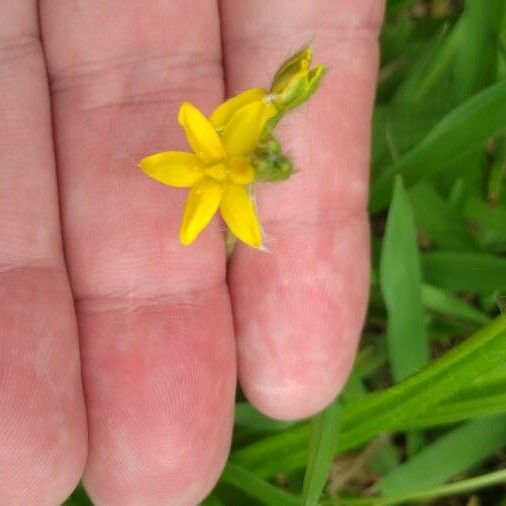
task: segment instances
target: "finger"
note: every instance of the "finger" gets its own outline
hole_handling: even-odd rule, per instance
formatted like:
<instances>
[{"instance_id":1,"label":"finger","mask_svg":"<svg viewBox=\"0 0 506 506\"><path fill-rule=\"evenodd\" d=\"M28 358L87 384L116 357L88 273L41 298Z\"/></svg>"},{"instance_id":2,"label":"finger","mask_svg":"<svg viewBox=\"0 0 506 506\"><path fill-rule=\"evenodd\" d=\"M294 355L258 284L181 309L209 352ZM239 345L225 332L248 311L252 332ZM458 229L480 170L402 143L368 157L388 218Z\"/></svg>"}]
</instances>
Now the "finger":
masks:
<instances>
[{"instance_id":1,"label":"finger","mask_svg":"<svg viewBox=\"0 0 506 506\"><path fill-rule=\"evenodd\" d=\"M151 153L171 149L188 150L177 121L177 109L186 99L208 113L222 99L222 84L219 27L216 4L206 1L171 1L145 2L141 0L90 2L46 0L41 3L43 38L51 71L59 168L63 199L64 240L78 312L83 360L83 370L90 425L90 455L83 480L96 504L196 504L217 480L229 447L235 384L235 353L229 300L225 282L223 241L220 228L215 223L188 249L178 243L178 230L188 190L166 187L146 177L137 167L138 160Z\"/></svg>"},{"instance_id":2,"label":"finger","mask_svg":"<svg viewBox=\"0 0 506 506\"><path fill-rule=\"evenodd\" d=\"M77 331L71 294L61 249L56 182L52 144L49 99L44 61L38 34L36 3L30 0L1 0L0 5L0 449L0 505L60 505L80 479L86 454L87 438L84 406L80 376Z\"/></svg>"},{"instance_id":3,"label":"finger","mask_svg":"<svg viewBox=\"0 0 506 506\"><path fill-rule=\"evenodd\" d=\"M239 10L233 0L221 0L221 9L228 94L259 84L273 74L281 62L310 40L314 42L316 61L327 64L330 69L319 91L306 107L283 120L278 134L299 171L287 183L258 186L258 207L267 240L268 253L264 254L240 246L234 254L229 275L238 343L240 381L250 400L268 415L281 418L296 418L308 416L323 408L342 387L351 366L365 312L368 284L368 227L366 209L370 124L378 51L376 38L383 7L380 1L327 0L291 2L243 1Z\"/></svg>"}]
</instances>

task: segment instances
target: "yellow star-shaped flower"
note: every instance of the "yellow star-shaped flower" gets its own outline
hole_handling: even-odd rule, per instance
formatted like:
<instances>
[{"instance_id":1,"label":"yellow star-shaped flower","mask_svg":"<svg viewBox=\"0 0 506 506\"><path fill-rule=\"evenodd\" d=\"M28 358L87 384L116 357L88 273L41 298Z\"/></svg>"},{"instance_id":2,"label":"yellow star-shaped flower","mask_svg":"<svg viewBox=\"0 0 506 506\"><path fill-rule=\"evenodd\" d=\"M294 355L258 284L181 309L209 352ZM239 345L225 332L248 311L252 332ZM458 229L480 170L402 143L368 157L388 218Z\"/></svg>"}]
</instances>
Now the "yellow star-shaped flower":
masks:
<instances>
[{"instance_id":1,"label":"yellow star-shaped flower","mask_svg":"<svg viewBox=\"0 0 506 506\"><path fill-rule=\"evenodd\" d=\"M278 113L277 109L272 105L264 89L256 88L244 92L221 104L208 119L190 103L184 102L179 110L178 121L184 130L193 153L174 151L167 151L151 155L141 160L139 166L150 177L167 185L183 188L191 188L187 201L179 234L180 242L184 245L190 245L210 221L218 209L229 228L238 239L255 248L262 247L262 234L255 208L247 188L255 179L255 173L248 157L256 148L267 121Z\"/></svg>"},{"instance_id":2,"label":"yellow star-shaped flower","mask_svg":"<svg viewBox=\"0 0 506 506\"><path fill-rule=\"evenodd\" d=\"M325 67L320 64L311 68L313 53L312 48L306 47L285 61L275 74L269 91L262 88L250 89L224 102L207 118L191 104L184 102L180 109L178 120L184 130L193 153L174 151L161 152L144 158L139 165L148 176L162 183L176 187L191 188L179 233L180 242L184 245L190 245L210 221L218 209L232 233L240 240L254 248L262 247L262 233L250 192L252 183L256 181L269 181L274 182L286 180L294 173L293 163L283 152L279 143L273 135L273 130L283 115L306 101L315 93L325 73Z\"/></svg>"}]
</instances>

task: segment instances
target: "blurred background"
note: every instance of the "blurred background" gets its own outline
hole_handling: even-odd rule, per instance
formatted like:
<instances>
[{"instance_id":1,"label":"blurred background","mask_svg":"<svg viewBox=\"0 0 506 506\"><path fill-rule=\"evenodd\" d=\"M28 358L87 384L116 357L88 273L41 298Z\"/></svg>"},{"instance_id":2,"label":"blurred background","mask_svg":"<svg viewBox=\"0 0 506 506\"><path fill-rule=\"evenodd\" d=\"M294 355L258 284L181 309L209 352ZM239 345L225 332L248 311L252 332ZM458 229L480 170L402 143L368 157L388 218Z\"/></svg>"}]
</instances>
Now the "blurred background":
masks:
<instances>
[{"instance_id":1,"label":"blurred background","mask_svg":"<svg viewBox=\"0 0 506 506\"><path fill-rule=\"evenodd\" d=\"M370 210L373 235L371 297L366 326L354 370L342 395L324 412L311 420L298 423L283 423L267 419L254 410L239 393L231 458L217 487L204 504L208 506L268 505L345 505L368 506L412 504L460 506L506 506L506 320L500 315L506 304L506 0L389 0L381 41L381 61L374 118ZM91 504L80 486L65 504L74 506Z\"/></svg>"}]
</instances>

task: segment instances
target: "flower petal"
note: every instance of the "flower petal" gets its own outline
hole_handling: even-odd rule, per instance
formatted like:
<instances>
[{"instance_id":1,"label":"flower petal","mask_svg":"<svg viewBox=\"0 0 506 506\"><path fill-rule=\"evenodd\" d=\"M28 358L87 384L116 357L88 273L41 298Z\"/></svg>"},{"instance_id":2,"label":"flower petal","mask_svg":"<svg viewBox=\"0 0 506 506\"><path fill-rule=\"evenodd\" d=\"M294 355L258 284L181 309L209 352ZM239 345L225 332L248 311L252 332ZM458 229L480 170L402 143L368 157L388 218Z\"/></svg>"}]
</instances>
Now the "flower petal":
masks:
<instances>
[{"instance_id":1,"label":"flower petal","mask_svg":"<svg viewBox=\"0 0 506 506\"><path fill-rule=\"evenodd\" d=\"M222 129L238 109L253 102L262 100L268 92L262 88L251 88L227 100L218 106L213 112L210 117L210 121L216 129Z\"/></svg>"},{"instance_id":2,"label":"flower petal","mask_svg":"<svg viewBox=\"0 0 506 506\"><path fill-rule=\"evenodd\" d=\"M154 154L144 158L140 161L139 166L146 174L157 181L170 186L185 188L186 187L191 187L203 177L203 166L197 156L191 153L172 151L167 151Z\"/></svg>"},{"instance_id":3,"label":"flower petal","mask_svg":"<svg viewBox=\"0 0 506 506\"><path fill-rule=\"evenodd\" d=\"M277 109L268 101L261 100L250 104L243 107L236 111L226 125L222 135L223 144L228 155L237 155L246 154L252 151L257 147L259 139L264 129L266 123L269 119L277 114Z\"/></svg>"},{"instance_id":4,"label":"flower petal","mask_svg":"<svg viewBox=\"0 0 506 506\"><path fill-rule=\"evenodd\" d=\"M258 248L262 246L262 236L260 226L254 205L244 186L233 184L227 184L224 190L220 205L220 212L225 222L236 237L245 243L253 247Z\"/></svg>"},{"instance_id":5,"label":"flower petal","mask_svg":"<svg viewBox=\"0 0 506 506\"><path fill-rule=\"evenodd\" d=\"M183 219L179 233L180 242L184 245L188 245L192 243L203 229L207 226L218 208L223 192L223 186L207 178L202 182L194 186L190 192L186 204Z\"/></svg>"},{"instance_id":6,"label":"flower petal","mask_svg":"<svg viewBox=\"0 0 506 506\"><path fill-rule=\"evenodd\" d=\"M255 173L254 169L246 157L242 156L236 156L229 159L230 175L230 179L235 183L244 185L249 184L255 181Z\"/></svg>"},{"instance_id":7,"label":"flower petal","mask_svg":"<svg viewBox=\"0 0 506 506\"><path fill-rule=\"evenodd\" d=\"M179 109L178 121L185 131L186 136L189 144L202 162L206 163L211 163L222 159L225 155L221 141L216 131L207 118L195 107L188 102L184 102Z\"/></svg>"}]
</instances>

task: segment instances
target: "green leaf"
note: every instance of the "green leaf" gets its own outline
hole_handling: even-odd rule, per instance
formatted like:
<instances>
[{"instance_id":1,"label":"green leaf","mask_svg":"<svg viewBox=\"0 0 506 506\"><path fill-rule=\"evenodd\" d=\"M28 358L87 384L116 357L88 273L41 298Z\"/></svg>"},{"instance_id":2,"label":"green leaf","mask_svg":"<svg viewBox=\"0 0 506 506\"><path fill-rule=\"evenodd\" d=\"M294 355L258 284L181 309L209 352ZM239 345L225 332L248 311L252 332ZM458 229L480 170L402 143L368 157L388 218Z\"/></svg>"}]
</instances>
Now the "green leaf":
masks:
<instances>
[{"instance_id":1,"label":"green leaf","mask_svg":"<svg viewBox=\"0 0 506 506\"><path fill-rule=\"evenodd\" d=\"M462 35L459 41L455 85L456 91L460 97L465 98L492 83L496 75L496 71L499 31L505 8L505 0L466 0L464 12L460 19L463 26Z\"/></svg>"},{"instance_id":2,"label":"green leaf","mask_svg":"<svg viewBox=\"0 0 506 506\"><path fill-rule=\"evenodd\" d=\"M463 220L439 195L429 183L421 182L413 187L409 193L410 200L418 227L429 236L431 243L445 250L452 250L477 251L478 248L473 238L470 234Z\"/></svg>"},{"instance_id":3,"label":"green leaf","mask_svg":"<svg viewBox=\"0 0 506 506\"><path fill-rule=\"evenodd\" d=\"M374 344L362 347L357 354L352 373L361 379L370 375L385 364L387 360L386 351L384 344L385 339L383 335L380 335Z\"/></svg>"},{"instance_id":4,"label":"green leaf","mask_svg":"<svg viewBox=\"0 0 506 506\"><path fill-rule=\"evenodd\" d=\"M444 316L474 323L480 325L486 324L490 321L490 317L485 313L464 300L453 295L442 289L429 284L424 283L422 286L422 303L426 309ZM377 288L374 281L371 290L371 295L377 307L383 305L383 299ZM371 357L372 369L373 371L384 363L384 351L382 348L377 351L378 355L374 360Z\"/></svg>"},{"instance_id":5,"label":"green leaf","mask_svg":"<svg viewBox=\"0 0 506 506\"><path fill-rule=\"evenodd\" d=\"M72 493L71 495L63 505L64 506L93 506L93 504L89 498L81 482Z\"/></svg>"},{"instance_id":6,"label":"green leaf","mask_svg":"<svg viewBox=\"0 0 506 506\"><path fill-rule=\"evenodd\" d=\"M261 432L277 432L294 425L292 422L284 422L272 419L264 415L257 410L248 402L236 403L235 410L235 424L239 426L244 427Z\"/></svg>"},{"instance_id":7,"label":"green leaf","mask_svg":"<svg viewBox=\"0 0 506 506\"><path fill-rule=\"evenodd\" d=\"M377 213L388 205L392 193L395 174L402 174L405 183L408 187L436 172L445 166L479 147L490 137L506 126L506 118L504 114L506 107L506 81L502 81L473 96L448 114L436 125L423 141L392 165L373 183L370 204L370 213Z\"/></svg>"},{"instance_id":8,"label":"green leaf","mask_svg":"<svg viewBox=\"0 0 506 506\"><path fill-rule=\"evenodd\" d=\"M447 101L441 100L437 95L429 101L422 103L393 103L377 106L374 111L373 122L372 154L373 176L375 178L384 171L386 166L394 161L418 144L451 109ZM416 122L412 121L414 117L418 118Z\"/></svg>"},{"instance_id":9,"label":"green leaf","mask_svg":"<svg viewBox=\"0 0 506 506\"><path fill-rule=\"evenodd\" d=\"M506 259L486 254L461 253L445 252L430 252L422 255L422 267L424 279L428 282L442 288L453 290L493 291L506 288Z\"/></svg>"},{"instance_id":10,"label":"green leaf","mask_svg":"<svg viewBox=\"0 0 506 506\"><path fill-rule=\"evenodd\" d=\"M459 44L461 40L463 31L461 22L457 22L455 26L449 28L448 24L443 24L434 36L429 41L421 54L414 64L409 74L399 87L395 96L395 102L424 103L427 97L448 71L448 68L455 58Z\"/></svg>"},{"instance_id":11,"label":"green leaf","mask_svg":"<svg viewBox=\"0 0 506 506\"><path fill-rule=\"evenodd\" d=\"M500 233L506 235L506 206L493 206L480 199L475 196L470 196L465 203L464 211L465 217L477 224L488 226L495 229Z\"/></svg>"},{"instance_id":12,"label":"green leaf","mask_svg":"<svg viewBox=\"0 0 506 506\"><path fill-rule=\"evenodd\" d=\"M339 400L335 400L329 407L313 419L308 458L303 487L302 502L303 506L310 506L317 505L320 496L327 480L335 451L340 425L342 408Z\"/></svg>"},{"instance_id":13,"label":"green leaf","mask_svg":"<svg viewBox=\"0 0 506 506\"><path fill-rule=\"evenodd\" d=\"M401 424L401 429L423 429L452 424L476 418L483 418L489 416L506 413L506 394L495 394L489 395L482 393L475 397L441 404L426 412L417 418ZM395 423L390 430L395 430Z\"/></svg>"},{"instance_id":14,"label":"green leaf","mask_svg":"<svg viewBox=\"0 0 506 506\"><path fill-rule=\"evenodd\" d=\"M393 24L385 24L380 34L381 58L380 66L384 66L398 60L406 50L406 46L409 45L410 38L412 35L414 23L410 18L406 17Z\"/></svg>"},{"instance_id":15,"label":"green leaf","mask_svg":"<svg viewBox=\"0 0 506 506\"><path fill-rule=\"evenodd\" d=\"M230 457L230 461L245 467L260 477L270 477L281 471L289 472L295 469L301 469L306 466L308 455L309 442L311 430L310 424L306 422L298 425L281 433L264 438L240 449L233 451Z\"/></svg>"},{"instance_id":16,"label":"green leaf","mask_svg":"<svg viewBox=\"0 0 506 506\"><path fill-rule=\"evenodd\" d=\"M422 304L422 287L419 255L415 225L410 205L400 177L398 177L395 184L394 194L388 217L383 243L380 267L380 281L388 316L387 344L390 365L394 379L399 381L421 370L429 362L429 349L424 320L424 312ZM416 452L423 443L423 435L416 433L408 433L407 438L408 454Z\"/></svg>"},{"instance_id":17,"label":"green leaf","mask_svg":"<svg viewBox=\"0 0 506 506\"><path fill-rule=\"evenodd\" d=\"M218 497L214 496L216 495L211 495L206 498L201 504L200 502L200 506L224 506L225 503Z\"/></svg>"},{"instance_id":18,"label":"green leaf","mask_svg":"<svg viewBox=\"0 0 506 506\"><path fill-rule=\"evenodd\" d=\"M374 489L385 495L403 494L421 491L441 484L460 473L472 468L506 444L506 416L502 416L471 421L447 433L425 448L409 460L379 480Z\"/></svg>"},{"instance_id":19,"label":"green leaf","mask_svg":"<svg viewBox=\"0 0 506 506\"><path fill-rule=\"evenodd\" d=\"M501 137L497 142L495 153L495 159L488 176L487 187L487 200L491 203L495 205L500 201L506 177L506 137Z\"/></svg>"},{"instance_id":20,"label":"green leaf","mask_svg":"<svg viewBox=\"0 0 506 506\"><path fill-rule=\"evenodd\" d=\"M357 403L349 404L344 414L342 434L339 441L342 450L357 446L379 434L395 420L397 424L416 418L444 400L460 392L477 377L500 367L506 359L506 347L503 342L506 337L506 317L500 317L476 332L472 336L437 360L432 362L421 372L410 377L402 383L382 392L373 394Z\"/></svg>"},{"instance_id":21,"label":"green leaf","mask_svg":"<svg viewBox=\"0 0 506 506\"><path fill-rule=\"evenodd\" d=\"M231 485L241 490L247 494L263 502L263 504L277 506L300 506L300 499L296 496L285 491L259 478L249 471L236 464L229 462L226 466L221 478L223 482Z\"/></svg>"},{"instance_id":22,"label":"green leaf","mask_svg":"<svg viewBox=\"0 0 506 506\"><path fill-rule=\"evenodd\" d=\"M392 203L388 217L382 251L380 269L380 283L388 315L388 327L387 338L389 358L394 378L399 381L422 369L428 362L428 344L424 324L421 283L420 264L415 227L410 205L400 179L397 179Z\"/></svg>"},{"instance_id":23,"label":"green leaf","mask_svg":"<svg viewBox=\"0 0 506 506\"><path fill-rule=\"evenodd\" d=\"M428 284L422 285L422 297L423 303L426 308L444 315L465 320L481 325L485 324L491 320L486 314L462 300L449 294L443 290Z\"/></svg>"}]
</instances>

